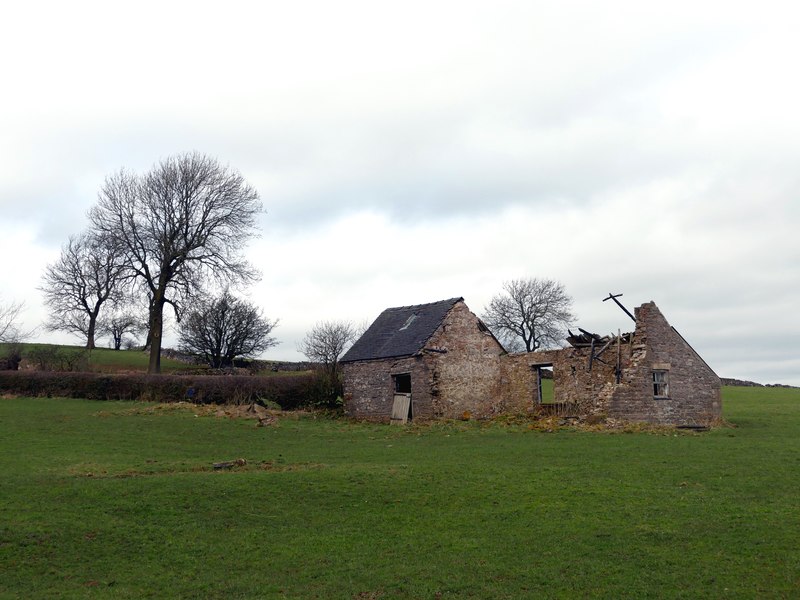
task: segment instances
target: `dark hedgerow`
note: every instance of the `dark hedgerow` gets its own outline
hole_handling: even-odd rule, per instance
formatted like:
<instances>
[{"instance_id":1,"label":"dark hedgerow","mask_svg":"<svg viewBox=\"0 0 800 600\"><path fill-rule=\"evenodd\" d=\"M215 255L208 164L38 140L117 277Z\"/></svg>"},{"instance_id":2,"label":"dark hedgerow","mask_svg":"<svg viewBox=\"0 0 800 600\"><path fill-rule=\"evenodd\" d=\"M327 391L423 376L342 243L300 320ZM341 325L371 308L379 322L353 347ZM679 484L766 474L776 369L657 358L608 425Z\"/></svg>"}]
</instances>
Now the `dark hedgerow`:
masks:
<instances>
[{"instance_id":1,"label":"dark hedgerow","mask_svg":"<svg viewBox=\"0 0 800 600\"><path fill-rule=\"evenodd\" d=\"M240 404L262 401L273 401L286 410L307 406L313 397L315 379L313 375L270 376L266 377L229 375L225 376L123 374L115 375L77 372L11 371L0 371L0 393L37 397L67 397L100 400L136 400L160 402L190 401L195 403Z\"/></svg>"}]
</instances>

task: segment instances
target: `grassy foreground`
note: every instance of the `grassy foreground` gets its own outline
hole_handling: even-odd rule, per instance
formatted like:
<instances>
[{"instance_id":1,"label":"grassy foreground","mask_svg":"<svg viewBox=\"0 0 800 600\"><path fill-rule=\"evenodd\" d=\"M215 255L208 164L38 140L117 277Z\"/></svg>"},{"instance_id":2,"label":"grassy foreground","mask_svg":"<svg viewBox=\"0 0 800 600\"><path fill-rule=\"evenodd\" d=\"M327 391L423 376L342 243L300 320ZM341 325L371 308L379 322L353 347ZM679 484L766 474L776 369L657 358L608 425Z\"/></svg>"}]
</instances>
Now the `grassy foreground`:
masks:
<instances>
[{"instance_id":1,"label":"grassy foreground","mask_svg":"<svg viewBox=\"0 0 800 600\"><path fill-rule=\"evenodd\" d=\"M155 408L142 404L43 399L0 399L0 598L503 598L576 597L791 598L800 596L800 390L725 388L725 417L737 426L700 434L620 434L565 431L546 433L517 426L458 423L398 428L323 419L284 417L271 427L256 428L252 421L196 416L188 410ZM212 462L245 457L249 465L233 471L213 471Z\"/></svg>"}]
</instances>

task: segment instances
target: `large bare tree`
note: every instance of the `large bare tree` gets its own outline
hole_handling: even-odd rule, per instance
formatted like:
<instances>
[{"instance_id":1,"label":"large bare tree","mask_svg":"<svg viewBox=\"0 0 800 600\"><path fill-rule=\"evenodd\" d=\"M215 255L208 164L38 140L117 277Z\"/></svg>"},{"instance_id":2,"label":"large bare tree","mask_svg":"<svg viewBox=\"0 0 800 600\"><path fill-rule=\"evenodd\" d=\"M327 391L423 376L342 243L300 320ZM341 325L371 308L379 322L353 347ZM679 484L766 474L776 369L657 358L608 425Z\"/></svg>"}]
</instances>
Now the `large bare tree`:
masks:
<instances>
[{"instance_id":1,"label":"large bare tree","mask_svg":"<svg viewBox=\"0 0 800 600\"><path fill-rule=\"evenodd\" d=\"M332 376L336 375L339 359L350 344L354 342L359 336L359 329L353 323L346 321L320 321L312 328L298 345L298 350L302 353L311 361L321 364Z\"/></svg>"},{"instance_id":2,"label":"large bare tree","mask_svg":"<svg viewBox=\"0 0 800 600\"><path fill-rule=\"evenodd\" d=\"M105 180L97 205L88 213L94 229L113 238L124 250L128 270L149 297L148 340L150 344L149 373L159 373L165 304L173 306L178 322L186 303L210 279L226 283L252 282L259 275L241 255L246 242L257 233L257 218L262 209L258 194L238 172L210 157L196 153L167 157L142 176L123 170Z\"/></svg>"},{"instance_id":3,"label":"large bare tree","mask_svg":"<svg viewBox=\"0 0 800 600\"><path fill-rule=\"evenodd\" d=\"M72 236L62 250L59 259L46 267L41 288L50 313L46 326L50 331L64 331L84 337L86 349L95 349L95 337L97 333L98 317L104 304L118 301L122 294L123 266L119 250L113 239L101 235L83 234L79 236Z\"/></svg>"},{"instance_id":4,"label":"large bare tree","mask_svg":"<svg viewBox=\"0 0 800 600\"><path fill-rule=\"evenodd\" d=\"M180 347L182 351L198 356L207 364L213 368L233 366L234 359L242 357L254 357L279 343L269 335L277 324L277 320L271 320L263 316L259 309L247 301L236 298L226 289L220 296L208 301L200 301L186 314L180 325Z\"/></svg>"},{"instance_id":5,"label":"large bare tree","mask_svg":"<svg viewBox=\"0 0 800 600\"><path fill-rule=\"evenodd\" d=\"M560 282L550 279L527 278L507 281L503 285L503 292L494 296L484 311L482 318L485 323L504 344L509 351L533 351L538 349L558 346L575 317L572 312L572 299Z\"/></svg>"}]
</instances>

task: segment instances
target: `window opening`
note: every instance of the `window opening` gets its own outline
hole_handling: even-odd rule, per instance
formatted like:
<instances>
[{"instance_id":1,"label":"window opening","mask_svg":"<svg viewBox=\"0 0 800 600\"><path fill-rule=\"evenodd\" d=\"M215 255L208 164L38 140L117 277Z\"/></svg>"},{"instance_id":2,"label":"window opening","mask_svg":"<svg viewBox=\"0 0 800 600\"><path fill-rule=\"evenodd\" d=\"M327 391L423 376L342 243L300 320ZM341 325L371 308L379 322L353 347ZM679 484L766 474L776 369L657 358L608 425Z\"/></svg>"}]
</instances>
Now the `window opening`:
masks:
<instances>
[{"instance_id":1,"label":"window opening","mask_svg":"<svg viewBox=\"0 0 800 600\"><path fill-rule=\"evenodd\" d=\"M669 397L669 380L668 376L669 372L665 370L653 370L653 389L654 397L658 398L663 397Z\"/></svg>"},{"instance_id":2,"label":"window opening","mask_svg":"<svg viewBox=\"0 0 800 600\"><path fill-rule=\"evenodd\" d=\"M393 376L395 387L394 385L394 389L395 393L411 393L411 374L401 374Z\"/></svg>"}]
</instances>

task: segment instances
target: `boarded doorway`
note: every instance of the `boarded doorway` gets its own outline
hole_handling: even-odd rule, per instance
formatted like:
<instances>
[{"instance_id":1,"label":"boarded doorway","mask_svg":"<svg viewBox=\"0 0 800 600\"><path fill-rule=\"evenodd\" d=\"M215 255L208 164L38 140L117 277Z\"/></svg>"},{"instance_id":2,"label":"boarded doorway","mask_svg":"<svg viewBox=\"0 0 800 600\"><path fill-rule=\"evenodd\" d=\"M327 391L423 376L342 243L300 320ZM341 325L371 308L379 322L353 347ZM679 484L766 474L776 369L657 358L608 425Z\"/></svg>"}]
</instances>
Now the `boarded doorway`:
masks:
<instances>
[{"instance_id":1,"label":"boarded doorway","mask_svg":"<svg viewBox=\"0 0 800 600\"><path fill-rule=\"evenodd\" d=\"M413 410L411 388L411 376L409 372L404 374L397 374L392 376L394 387L394 392L391 419L391 424L404 424L411 420L413 415Z\"/></svg>"}]
</instances>

